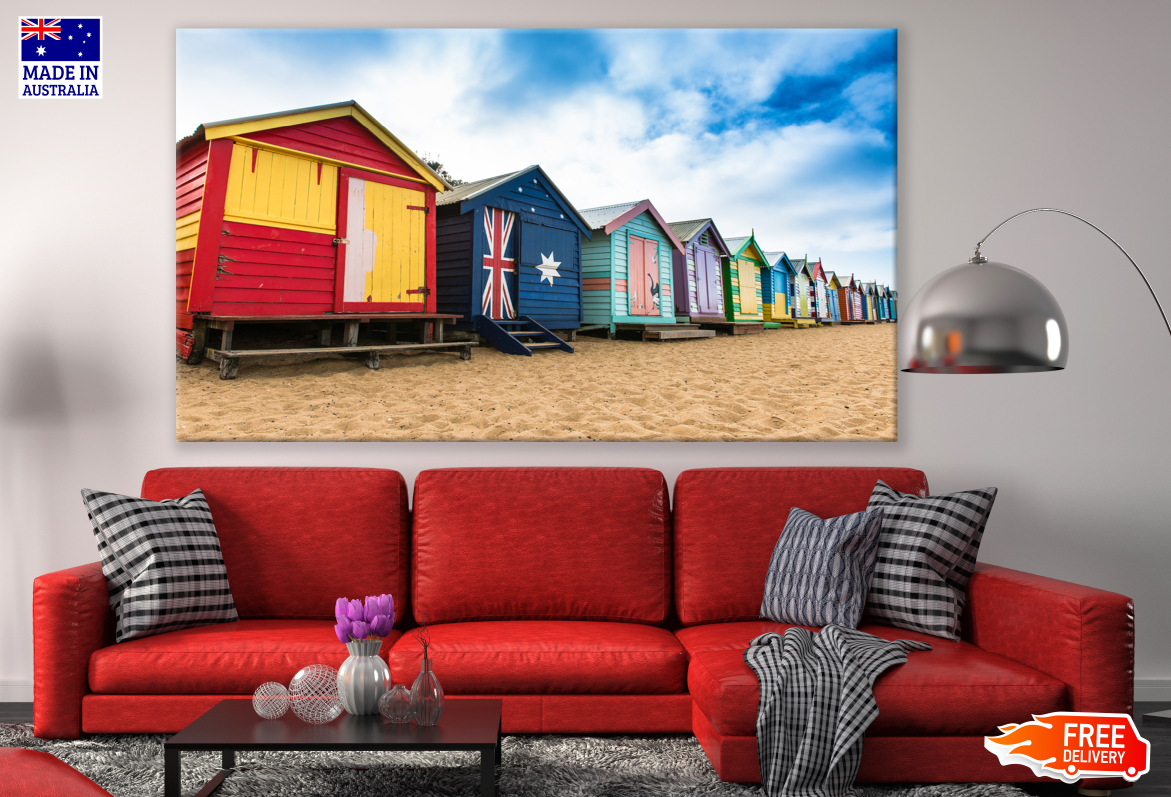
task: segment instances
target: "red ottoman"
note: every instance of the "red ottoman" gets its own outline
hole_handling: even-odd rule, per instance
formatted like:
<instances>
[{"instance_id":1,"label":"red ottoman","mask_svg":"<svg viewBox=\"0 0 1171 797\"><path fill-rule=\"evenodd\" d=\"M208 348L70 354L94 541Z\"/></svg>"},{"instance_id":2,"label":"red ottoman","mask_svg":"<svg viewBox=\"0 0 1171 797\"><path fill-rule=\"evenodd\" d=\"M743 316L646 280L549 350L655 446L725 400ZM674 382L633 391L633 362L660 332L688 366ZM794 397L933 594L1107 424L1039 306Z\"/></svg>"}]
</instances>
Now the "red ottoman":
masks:
<instances>
[{"instance_id":1,"label":"red ottoman","mask_svg":"<svg viewBox=\"0 0 1171 797\"><path fill-rule=\"evenodd\" d=\"M44 752L20 748L0 748L0 770L5 774L0 780L0 797L39 797L50 794L56 797L112 797L109 793L82 774L52 755Z\"/></svg>"}]
</instances>

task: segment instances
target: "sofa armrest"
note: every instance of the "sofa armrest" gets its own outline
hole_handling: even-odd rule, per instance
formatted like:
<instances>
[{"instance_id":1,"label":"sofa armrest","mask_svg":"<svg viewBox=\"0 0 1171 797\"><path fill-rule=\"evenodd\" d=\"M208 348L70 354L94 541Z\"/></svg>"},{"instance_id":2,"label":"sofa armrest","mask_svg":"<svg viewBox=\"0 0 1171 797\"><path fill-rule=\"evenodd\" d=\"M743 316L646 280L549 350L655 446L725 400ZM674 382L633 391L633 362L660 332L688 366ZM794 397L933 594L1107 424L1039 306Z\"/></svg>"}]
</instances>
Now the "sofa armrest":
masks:
<instances>
[{"instance_id":1,"label":"sofa armrest","mask_svg":"<svg viewBox=\"0 0 1171 797\"><path fill-rule=\"evenodd\" d=\"M978 563L968 586L968 599L962 626L963 639L987 651L1012 659L1060 680L1067 685L1070 711L1128 713L1133 710L1134 684L1134 607L1132 599L1120 594L1014 570Z\"/></svg>"},{"instance_id":2,"label":"sofa armrest","mask_svg":"<svg viewBox=\"0 0 1171 797\"><path fill-rule=\"evenodd\" d=\"M38 576L33 583L34 732L35 736L43 738L78 738L81 730L81 702L88 689L88 666L92 652L114 642L114 619L108 600L107 583L99 562Z\"/></svg>"}]
</instances>

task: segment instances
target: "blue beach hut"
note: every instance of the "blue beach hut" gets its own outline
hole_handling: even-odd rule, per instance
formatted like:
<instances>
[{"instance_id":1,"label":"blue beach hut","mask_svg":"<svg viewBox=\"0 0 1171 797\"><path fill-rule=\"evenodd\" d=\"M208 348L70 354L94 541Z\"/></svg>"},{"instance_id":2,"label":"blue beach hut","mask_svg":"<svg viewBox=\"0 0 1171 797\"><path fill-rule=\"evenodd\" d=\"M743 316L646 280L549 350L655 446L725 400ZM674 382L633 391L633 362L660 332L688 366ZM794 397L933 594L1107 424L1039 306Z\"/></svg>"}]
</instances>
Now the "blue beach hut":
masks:
<instances>
[{"instance_id":1,"label":"blue beach hut","mask_svg":"<svg viewBox=\"0 0 1171 797\"><path fill-rule=\"evenodd\" d=\"M768 276L762 275L762 295L766 323L790 323L793 319L791 311L794 278L796 273L795 269L785 252L763 252L768 262Z\"/></svg>"},{"instance_id":2,"label":"blue beach hut","mask_svg":"<svg viewBox=\"0 0 1171 797\"><path fill-rule=\"evenodd\" d=\"M458 313L465 318L455 326L476 331L502 352L530 356L533 350L547 348L573 352L571 347L551 330L577 331L582 322L581 272L581 238L593 235L589 225L538 164L518 171L461 185L437 198L436 249L437 305L441 312Z\"/></svg>"}]
</instances>

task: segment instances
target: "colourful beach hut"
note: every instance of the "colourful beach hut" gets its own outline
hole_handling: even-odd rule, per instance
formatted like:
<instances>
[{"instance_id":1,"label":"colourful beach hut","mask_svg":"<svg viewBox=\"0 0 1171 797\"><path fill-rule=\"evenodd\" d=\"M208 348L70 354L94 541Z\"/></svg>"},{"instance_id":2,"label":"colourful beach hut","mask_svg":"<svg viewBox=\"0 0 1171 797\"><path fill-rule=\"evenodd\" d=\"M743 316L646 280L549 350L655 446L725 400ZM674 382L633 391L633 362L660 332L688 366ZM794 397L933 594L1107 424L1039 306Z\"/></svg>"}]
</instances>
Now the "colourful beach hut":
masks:
<instances>
[{"instance_id":1,"label":"colourful beach hut","mask_svg":"<svg viewBox=\"0 0 1171 797\"><path fill-rule=\"evenodd\" d=\"M725 239L731 254L723 261L723 276L725 301L725 318L731 322L764 322L762 272L767 274L768 262L752 232L749 236Z\"/></svg>"},{"instance_id":2,"label":"colourful beach hut","mask_svg":"<svg viewBox=\"0 0 1171 797\"><path fill-rule=\"evenodd\" d=\"M579 212L592 232L592 238L582 242L583 325L606 325L613 334L619 325L675 324L673 277L673 251L684 251L684 246L648 199L634 202L585 209Z\"/></svg>"},{"instance_id":3,"label":"colourful beach hut","mask_svg":"<svg viewBox=\"0 0 1171 797\"><path fill-rule=\"evenodd\" d=\"M898 318L898 295L897 290L890 290L891 298L891 316L893 321L897 322Z\"/></svg>"},{"instance_id":4,"label":"colourful beach hut","mask_svg":"<svg viewBox=\"0 0 1171 797\"><path fill-rule=\"evenodd\" d=\"M765 323L781 323L792 322L791 306L792 302L792 287L795 271L793 266L785 252L764 252L769 265L767 276L762 278L762 296L764 304Z\"/></svg>"},{"instance_id":5,"label":"colourful beach hut","mask_svg":"<svg viewBox=\"0 0 1171 797\"><path fill-rule=\"evenodd\" d=\"M791 315L794 319L808 324L814 321L811 311L810 293L812 281L807 256L801 259L789 258L794 271L792 290Z\"/></svg>"},{"instance_id":6,"label":"colourful beach hut","mask_svg":"<svg viewBox=\"0 0 1171 797\"><path fill-rule=\"evenodd\" d=\"M320 319L339 314L377 315L415 320L443 320L436 310L435 273L435 200L449 186L409 148L354 101L203 124L177 143L176 204L177 341L179 354L193 364L203 357L207 324L214 321L228 340L234 319L251 320L280 316L290 320ZM353 339L357 336L357 320L351 322Z\"/></svg>"},{"instance_id":7,"label":"colourful beach hut","mask_svg":"<svg viewBox=\"0 0 1171 797\"><path fill-rule=\"evenodd\" d=\"M859 323L863 322L862 299L858 284L852 274L848 278L843 275L837 278L841 286L838 290L838 294L840 313L840 319L842 323Z\"/></svg>"},{"instance_id":8,"label":"colourful beach hut","mask_svg":"<svg viewBox=\"0 0 1171 797\"><path fill-rule=\"evenodd\" d=\"M878 316L880 320L890 322L889 301L887 293L886 286L878 284L876 287L876 296L878 308Z\"/></svg>"},{"instance_id":9,"label":"colourful beach hut","mask_svg":"<svg viewBox=\"0 0 1171 797\"><path fill-rule=\"evenodd\" d=\"M878 319L876 296L877 290L876 283L872 282L863 283L863 311L865 319L871 323L876 323Z\"/></svg>"},{"instance_id":10,"label":"colourful beach hut","mask_svg":"<svg viewBox=\"0 0 1171 797\"><path fill-rule=\"evenodd\" d=\"M811 310L810 315L819 322L828 321L830 316L827 293L827 280L820 259L815 263L809 264L810 276L810 300Z\"/></svg>"},{"instance_id":11,"label":"colourful beach hut","mask_svg":"<svg viewBox=\"0 0 1171 797\"><path fill-rule=\"evenodd\" d=\"M538 164L517 171L457 186L437 199L437 309L463 316L456 328L473 329L503 353L529 356L536 349L574 350L551 330L575 331L582 325L581 238L593 235L589 225Z\"/></svg>"},{"instance_id":12,"label":"colourful beach hut","mask_svg":"<svg viewBox=\"0 0 1171 797\"><path fill-rule=\"evenodd\" d=\"M687 323L703 323L724 322L725 316L721 259L730 256L728 248L711 218L669 223L669 227L683 245L683 251L673 250L673 284L675 288L674 304L676 317Z\"/></svg>"},{"instance_id":13,"label":"colourful beach hut","mask_svg":"<svg viewBox=\"0 0 1171 797\"><path fill-rule=\"evenodd\" d=\"M827 303L829 310L829 318L831 323L836 325L841 323L841 316L839 302L839 292L841 285L835 273L831 271L825 271L826 281Z\"/></svg>"}]
</instances>

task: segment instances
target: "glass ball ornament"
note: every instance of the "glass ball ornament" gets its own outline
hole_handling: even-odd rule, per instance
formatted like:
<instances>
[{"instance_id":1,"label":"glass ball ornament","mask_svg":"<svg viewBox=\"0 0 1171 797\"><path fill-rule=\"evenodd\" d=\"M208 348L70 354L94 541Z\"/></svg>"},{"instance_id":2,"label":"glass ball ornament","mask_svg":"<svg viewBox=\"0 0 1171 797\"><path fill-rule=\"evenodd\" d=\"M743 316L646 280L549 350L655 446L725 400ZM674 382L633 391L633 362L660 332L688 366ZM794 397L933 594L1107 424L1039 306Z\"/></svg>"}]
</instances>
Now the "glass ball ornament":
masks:
<instances>
[{"instance_id":1,"label":"glass ball ornament","mask_svg":"<svg viewBox=\"0 0 1171 797\"><path fill-rule=\"evenodd\" d=\"M379 700L378 708L381 714L393 723L407 723L412 717L410 698L410 692L403 685L399 684L383 694Z\"/></svg>"},{"instance_id":2,"label":"glass ball ornament","mask_svg":"<svg viewBox=\"0 0 1171 797\"><path fill-rule=\"evenodd\" d=\"M252 699L253 708L259 716L268 719L275 719L284 715L289 707L289 694L284 686L276 682L266 682L257 688Z\"/></svg>"},{"instance_id":3,"label":"glass ball ornament","mask_svg":"<svg viewBox=\"0 0 1171 797\"><path fill-rule=\"evenodd\" d=\"M294 675L290 683L288 691L293 712L302 720L314 724L323 724L337 718L344 710L337 691L337 670L326 665L315 664L304 668Z\"/></svg>"}]
</instances>

